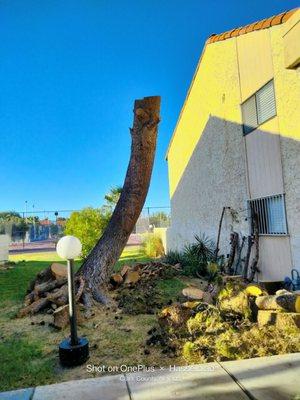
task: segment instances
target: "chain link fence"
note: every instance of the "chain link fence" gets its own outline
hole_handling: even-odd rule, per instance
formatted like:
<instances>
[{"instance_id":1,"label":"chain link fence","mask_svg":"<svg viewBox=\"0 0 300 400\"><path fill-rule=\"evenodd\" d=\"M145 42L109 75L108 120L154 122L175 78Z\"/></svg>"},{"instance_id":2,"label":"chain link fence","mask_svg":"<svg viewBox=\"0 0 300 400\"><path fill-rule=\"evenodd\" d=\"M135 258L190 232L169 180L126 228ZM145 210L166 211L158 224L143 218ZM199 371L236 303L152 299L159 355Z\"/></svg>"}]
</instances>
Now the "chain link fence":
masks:
<instances>
[{"instance_id":1,"label":"chain link fence","mask_svg":"<svg viewBox=\"0 0 300 400\"><path fill-rule=\"evenodd\" d=\"M9 254L25 252L42 251L54 251L56 244L60 237L64 235L64 230L68 219L72 213L80 210L45 210L41 211L0 212L0 235L5 235L9 244ZM137 222L133 232L128 241L128 245L140 245L141 243L143 234L155 231L156 228L167 228L170 224L170 207L145 207L142 212Z\"/></svg>"}]
</instances>

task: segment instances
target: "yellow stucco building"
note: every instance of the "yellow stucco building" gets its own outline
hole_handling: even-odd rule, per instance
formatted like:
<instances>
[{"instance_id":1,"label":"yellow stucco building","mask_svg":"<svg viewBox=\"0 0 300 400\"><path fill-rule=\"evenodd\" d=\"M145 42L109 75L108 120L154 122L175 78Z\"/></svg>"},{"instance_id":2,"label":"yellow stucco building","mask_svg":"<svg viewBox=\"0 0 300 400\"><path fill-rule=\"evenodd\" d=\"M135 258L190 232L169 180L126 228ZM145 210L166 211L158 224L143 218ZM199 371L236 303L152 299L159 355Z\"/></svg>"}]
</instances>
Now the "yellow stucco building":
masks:
<instances>
[{"instance_id":1,"label":"yellow stucco building","mask_svg":"<svg viewBox=\"0 0 300 400\"><path fill-rule=\"evenodd\" d=\"M229 251L229 236L232 231L238 232L241 237L251 234L251 213L258 215L260 240L259 280L282 280L293 267L300 268L300 9L296 9L217 35L212 35L206 42L167 152L171 206L171 225L167 232L167 248L180 250L185 244L194 241L194 235L203 232L215 239L223 206L226 210L221 235L221 252L226 256Z\"/></svg>"}]
</instances>

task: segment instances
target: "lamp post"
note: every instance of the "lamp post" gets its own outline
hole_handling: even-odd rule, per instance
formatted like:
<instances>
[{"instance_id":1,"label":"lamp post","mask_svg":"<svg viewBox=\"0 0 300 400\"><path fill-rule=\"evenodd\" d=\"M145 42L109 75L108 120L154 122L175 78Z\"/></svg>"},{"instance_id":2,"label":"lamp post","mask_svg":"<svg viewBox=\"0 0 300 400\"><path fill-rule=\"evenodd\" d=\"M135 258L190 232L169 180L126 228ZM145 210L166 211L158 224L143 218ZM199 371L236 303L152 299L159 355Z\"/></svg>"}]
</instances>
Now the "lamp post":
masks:
<instances>
[{"instance_id":1,"label":"lamp post","mask_svg":"<svg viewBox=\"0 0 300 400\"><path fill-rule=\"evenodd\" d=\"M68 276L68 292L69 308L70 330L70 338L64 339L59 346L59 355L61 364L65 366L73 366L80 365L88 359L89 355L89 345L87 339L78 337L77 332L76 310L75 305L74 267L74 259L80 255L82 248L80 240L73 236L68 235L63 237L58 241L56 249L59 256L62 258L67 260Z\"/></svg>"}]
</instances>

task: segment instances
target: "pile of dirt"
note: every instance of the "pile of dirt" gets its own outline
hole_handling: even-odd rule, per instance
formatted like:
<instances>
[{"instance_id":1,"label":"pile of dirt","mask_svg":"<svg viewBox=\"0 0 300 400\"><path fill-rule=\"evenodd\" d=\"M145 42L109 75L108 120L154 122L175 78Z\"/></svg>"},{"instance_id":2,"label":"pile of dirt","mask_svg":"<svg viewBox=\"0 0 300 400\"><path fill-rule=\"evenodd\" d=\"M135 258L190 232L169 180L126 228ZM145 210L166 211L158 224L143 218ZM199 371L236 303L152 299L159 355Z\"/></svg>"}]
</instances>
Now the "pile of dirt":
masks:
<instances>
[{"instance_id":1,"label":"pile of dirt","mask_svg":"<svg viewBox=\"0 0 300 400\"><path fill-rule=\"evenodd\" d=\"M154 314L163 307L166 303L163 293L158 289L157 284L159 280L168 279L172 278L180 273L180 266L178 265L173 266L162 262L153 262L139 263L132 266L124 265L119 274L113 274L110 281L111 285L111 289L114 293L113 296L117 303L119 308L125 313L134 315L141 314Z\"/></svg>"},{"instance_id":2,"label":"pile of dirt","mask_svg":"<svg viewBox=\"0 0 300 400\"><path fill-rule=\"evenodd\" d=\"M202 300L173 304L163 309L158 316L158 326L154 332L150 332L150 336L146 344L152 346L156 344L160 346L163 353L180 354L187 362L192 363L210 362L216 360L222 361L296 352L300 351L300 327L298 323L297 314L300 322L300 313L295 312L298 305L298 298L294 293L280 291L275 296L269 296L264 289L256 285L247 285L241 281L225 283L214 300L214 304L208 304ZM279 320L290 321L279 325L273 318L261 318L259 314L267 312L272 313L276 312ZM277 310L267 310L262 308L273 307Z\"/></svg>"}]
</instances>

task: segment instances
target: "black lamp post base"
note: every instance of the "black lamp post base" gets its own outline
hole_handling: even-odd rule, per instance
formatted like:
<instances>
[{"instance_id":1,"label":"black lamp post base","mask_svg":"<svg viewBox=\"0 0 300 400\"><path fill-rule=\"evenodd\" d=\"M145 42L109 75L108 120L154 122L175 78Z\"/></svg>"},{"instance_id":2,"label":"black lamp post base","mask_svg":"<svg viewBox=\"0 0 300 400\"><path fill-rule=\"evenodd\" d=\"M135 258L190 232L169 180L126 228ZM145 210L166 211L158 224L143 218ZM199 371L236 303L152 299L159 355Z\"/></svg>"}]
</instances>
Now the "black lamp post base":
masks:
<instances>
[{"instance_id":1,"label":"black lamp post base","mask_svg":"<svg viewBox=\"0 0 300 400\"><path fill-rule=\"evenodd\" d=\"M68 367L77 366L82 364L88 359L89 355L89 344L87 338L78 338L78 344L74 346L70 344L70 339L66 339L61 342L59 346L59 356L61 364Z\"/></svg>"}]
</instances>

